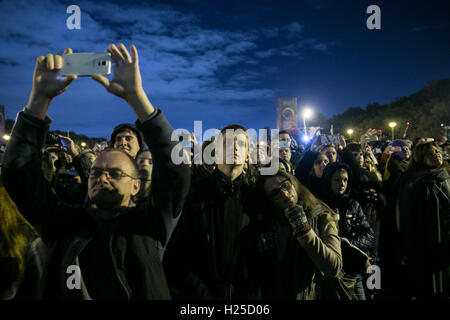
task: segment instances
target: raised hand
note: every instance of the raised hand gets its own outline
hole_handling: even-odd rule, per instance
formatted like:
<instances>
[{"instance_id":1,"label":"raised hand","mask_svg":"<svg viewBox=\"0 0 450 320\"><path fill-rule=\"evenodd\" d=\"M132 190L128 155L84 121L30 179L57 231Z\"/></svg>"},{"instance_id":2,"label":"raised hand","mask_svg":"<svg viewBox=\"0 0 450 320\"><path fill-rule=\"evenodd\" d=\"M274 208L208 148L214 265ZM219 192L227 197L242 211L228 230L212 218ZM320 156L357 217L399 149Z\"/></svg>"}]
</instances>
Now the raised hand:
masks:
<instances>
[{"instance_id":1,"label":"raised hand","mask_svg":"<svg viewBox=\"0 0 450 320\"><path fill-rule=\"evenodd\" d=\"M63 58L59 55L48 54L47 56L38 56L36 63L33 78L33 85L32 92L38 97L47 99L51 99L65 91L70 83L78 77L75 75L70 75L63 78L58 77L58 73L63 65ZM69 48L64 51L65 54L71 54L72 50Z\"/></svg>"},{"instance_id":2,"label":"raised hand","mask_svg":"<svg viewBox=\"0 0 450 320\"><path fill-rule=\"evenodd\" d=\"M130 47L132 58L130 56L125 46L121 43L117 48L114 44L110 44L107 52L111 53L111 58L114 64L114 73L113 78L110 82L104 75L93 75L92 78L97 81L105 87L107 91L119 97L128 101L133 96L142 92L142 81L140 73L137 49L134 45Z\"/></svg>"},{"instance_id":3,"label":"raised hand","mask_svg":"<svg viewBox=\"0 0 450 320\"><path fill-rule=\"evenodd\" d=\"M32 89L27 106L26 106L25 111L39 118L44 119L46 115L47 110L52 99L66 90L71 82L78 77L75 75L69 75L64 78L59 78L58 73L63 65L63 58L59 55L49 54L46 56L40 56L37 58L33 76L33 82ZM71 54L72 50L69 48L64 51L65 54Z\"/></svg>"},{"instance_id":4,"label":"raised hand","mask_svg":"<svg viewBox=\"0 0 450 320\"><path fill-rule=\"evenodd\" d=\"M58 135L60 139L61 139L67 142L68 143L67 152L67 153L73 157L75 157L79 154L79 150L77 146L76 146L74 142L71 138L60 135Z\"/></svg>"},{"instance_id":5,"label":"raised hand","mask_svg":"<svg viewBox=\"0 0 450 320\"><path fill-rule=\"evenodd\" d=\"M133 45L130 47L132 56L131 58L126 48L123 44L119 44L117 48L114 44L110 44L107 52L111 53L111 57L114 64L114 72L113 79L110 81L102 75L93 75L92 78L101 84L111 93L127 101L129 105L133 108L140 121L145 121L155 110L142 87L142 81L140 73L138 54L136 47Z\"/></svg>"}]
</instances>

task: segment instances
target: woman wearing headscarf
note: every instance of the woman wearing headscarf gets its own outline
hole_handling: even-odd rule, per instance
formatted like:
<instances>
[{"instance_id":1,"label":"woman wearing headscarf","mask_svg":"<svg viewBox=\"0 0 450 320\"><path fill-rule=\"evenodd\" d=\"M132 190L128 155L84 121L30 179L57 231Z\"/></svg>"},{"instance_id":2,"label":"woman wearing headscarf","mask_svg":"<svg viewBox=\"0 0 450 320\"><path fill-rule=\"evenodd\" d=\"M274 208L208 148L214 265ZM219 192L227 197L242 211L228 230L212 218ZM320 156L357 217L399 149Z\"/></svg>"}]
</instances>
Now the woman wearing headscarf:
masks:
<instances>
[{"instance_id":1,"label":"woman wearing headscarf","mask_svg":"<svg viewBox=\"0 0 450 320\"><path fill-rule=\"evenodd\" d=\"M403 179L399 193L397 211L397 226L401 235L403 258L406 274L407 291L408 297L425 298L434 298L439 297L449 299L450 293L450 168L443 160L441 149L436 142L430 142L417 145L413 150L411 164Z\"/></svg>"}]
</instances>

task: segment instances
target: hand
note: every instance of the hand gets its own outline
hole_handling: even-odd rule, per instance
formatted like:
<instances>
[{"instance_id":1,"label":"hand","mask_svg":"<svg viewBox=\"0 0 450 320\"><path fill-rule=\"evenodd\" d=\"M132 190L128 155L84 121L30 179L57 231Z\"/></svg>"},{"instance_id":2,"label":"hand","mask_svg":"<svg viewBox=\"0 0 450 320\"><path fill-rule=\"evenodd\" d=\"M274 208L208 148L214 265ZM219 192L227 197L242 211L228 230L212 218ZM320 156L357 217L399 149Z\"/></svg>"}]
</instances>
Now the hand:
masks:
<instances>
[{"instance_id":1,"label":"hand","mask_svg":"<svg viewBox=\"0 0 450 320\"><path fill-rule=\"evenodd\" d=\"M298 149L298 144L294 138L292 136L291 144L292 148L297 149Z\"/></svg>"},{"instance_id":2,"label":"hand","mask_svg":"<svg viewBox=\"0 0 450 320\"><path fill-rule=\"evenodd\" d=\"M110 44L109 48L105 51L111 53L111 58L114 64L114 73L113 78L110 82L105 76L97 74L90 77L103 85L107 91L119 97L128 101L134 96L143 92L141 75L140 75L138 54L135 45L130 46L132 56L132 60L125 46L121 43L117 48L114 44Z\"/></svg>"},{"instance_id":3,"label":"hand","mask_svg":"<svg viewBox=\"0 0 450 320\"><path fill-rule=\"evenodd\" d=\"M67 153L73 157L75 157L79 155L79 150L77 146L75 144L71 138L60 135L58 135L60 139L65 140L69 145L67 148Z\"/></svg>"},{"instance_id":4,"label":"hand","mask_svg":"<svg viewBox=\"0 0 450 320\"><path fill-rule=\"evenodd\" d=\"M341 150L345 149L346 148L346 144L345 137L342 135L340 135L339 138L339 142L338 149Z\"/></svg>"},{"instance_id":5,"label":"hand","mask_svg":"<svg viewBox=\"0 0 450 320\"><path fill-rule=\"evenodd\" d=\"M78 77L75 75L69 75L62 79L58 77L58 73L63 65L63 58L59 55L48 54L46 57L40 56L37 58L33 76L33 80L32 89L27 106L25 107L25 111L41 119L45 119L48 108L52 99L66 90L71 82ZM69 48L64 51L65 54L71 54L72 50Z\"/></svg>"},{"instance_id":6,"label":"hand","mask_svg":"<svg viewBox=\"0 0 450 320\"><path fill-rule=\"evenodd\" d=\"M123 44L119 44L119 50L114 44L110 44L109 48L107 52L111 53L111 57L114 64L114 75L112 80L110 81L102 75L93 75L92 78L101 84L111 93L127 101L129 105L133 108L140 122L145 122L148 118L155 110L142 87L142 81L139 68L138 55L136 47L133 45L131 46L132 60L127 50Z\"/></svg>"},{"instance_id":7,"label":"hand","mask_svg":"<svg viewBox=\"0 0 450 320\"><path fill-rule=\"evenodd\" d=\"M40 55L37 59L33 76L33 84L32 93L37 97L45 99L51 99L65 91L70 83L78 77L75 75L69 75L62 79L58 78L58 73L63 65L63 58L59 55L48 54L46 57ZM64 51L65 54L71 54L72 50L69 48Z\"/></svg>"},{"instance_id":8,"label":"hand","mask_svg":"<svg viewBox=\"0 0 450 320\"><path fill-rule=\"evenodd\" d=\"M188 141L194 143L194 144L198 144L198 143L197 141L194 133L191 133L189 137Z\"/></svg>"},{"instance_id":9,"label":"hand","mask_svg":"<svg viewBox=\"0 0 450 320\"><path fill-rule=\"evenodd\" d=\"M384 153L390 155L395 152L399 150L397 149L400 147L396 147L389 145L388 145L383 152ZM401 152L401 147L400 150Z\"/></svg>"},{"instance_id":10,"label":"hand","mask_svg":"<svg viewBox=\"0 0 450 320\"><path fill-rule=\"evenodd\" d=\"M302 206L297 204L289 208L286 208L284 211L287 219L291 225L293 232L294 235L297 236L304 234L310 230L311 228L308 222L306 215Z\"/></svg>"}]
</instances>

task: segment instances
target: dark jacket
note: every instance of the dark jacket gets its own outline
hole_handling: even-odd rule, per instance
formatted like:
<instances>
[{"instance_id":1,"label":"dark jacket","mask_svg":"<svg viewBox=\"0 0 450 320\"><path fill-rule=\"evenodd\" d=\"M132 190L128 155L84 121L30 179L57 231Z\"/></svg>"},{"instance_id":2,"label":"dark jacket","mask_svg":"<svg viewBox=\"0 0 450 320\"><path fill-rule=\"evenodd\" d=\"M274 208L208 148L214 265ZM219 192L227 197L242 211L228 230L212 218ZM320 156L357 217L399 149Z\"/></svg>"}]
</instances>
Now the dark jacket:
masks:
<instances>
[{"instance_id":1,"label":"dark jacket","mask_svg":"<svg viewBox=\"0 0 450 320\"><path fill-rule=\"evenodd\" d=\"M249 222L248 212L246 202L250 196L252 187L242 175L233 181L217 168L212 174L193 185L181 218L165 255L164 264L168 279L174 298L183 299L230 299L235 297L233 290L233 281L235 265L237 259L236 242L240 232ZM182 268L182 272L177 271Z\"/></svg>"},{"instance_id":2,"label":"dark jacket","mask_svg":"<svg viewBox=\"0 0 450 320\"><path fill-rule=\"evenodd\" d=\"M322 199L322 194L321 196L322 188L322 183L321 178L316 177L313 170L314 162L319 153L312 151L307 151L304 155L295 170L295 176L299 181L299 182L305 186L318 198Z\"/></svg>"},{"instance_id":3,"label":"dark jacket","mask_svg":"<svg viewBox=\"0 0 450 320\"><path fill-rule=\"evenodd\" d=\"M375 247L375 240L374 233L368 222L366 217L358 201L350 197L350 192L352 184L352 170L344 163L337 162L328 164L324 171L323 178L323 188L324 200L333 210L339 214L339 236L349 239L350 243L356 246L364 252L369 253ZM344 168L348 173L348 178L349 176L347 187L343 195L334 194L330 186L332 177L335 172Z\"/></svg>"},{"instance_id":4,"label":"dark jacket","mask_svg":"<svg viewBox=\"0 0 450 320\"><path fill-rule=\"evenodd\" d=\"M442 167L437 169L419 168L411 168L405 174L398 199L397 221L401 236L407 280L409 295L423 297L434 295L441 295L450 298L450 176L447 168Z\"/></svg>"},{"instance_id":5,"label":"dark jacket","mask_svg":"<svg viewBox=\"0 0 450 320\"><path fill-rule=\"evenodd\" d=\"M178 220L189 186L190 177L189 168L185 165L174 166L171 160L171 151L175 143L169 139L173 130L159 109L144 122L138 125L154 158L154 185L151 203L146 206L128 207L115 210L116 217L106 221L99 218L99 209L78 205L70 206L59 201L55 198L42 174L40 152L51 119L41 120L22 112L18 115L4 159L3 183L21 212L32 225L42 225L42 240L52 248L50 263L46 271L43 296L47 298L62 298L89 299L93 296L102 299L169 299L170 297L161 261L165 246ZM83 274L81 290L76 289L69 290L66 284L69 275L66 270L70 265L79 266ZM91 294L94 286L86 285L85 280L96 282L95 294ZM97 268L98 274L91 273ZM98 286L102 282L106 286Z\"/></svg>"},{"instance_id":6,"label":"dark jacket","mask_svg":"<svg viewBox=\"0 0 450 320\"><path fill-rule=\"evenodd\" d=\"M40 281L44 270L47 256L47 249L39 236L35 233L34 237L29 240L25 256L25 267L23 276L19 278L17 259L13 258L0 258L0 300L7 300L11 299L24 300L33 300L38 298Z\"/></svg>"}]
</instances>

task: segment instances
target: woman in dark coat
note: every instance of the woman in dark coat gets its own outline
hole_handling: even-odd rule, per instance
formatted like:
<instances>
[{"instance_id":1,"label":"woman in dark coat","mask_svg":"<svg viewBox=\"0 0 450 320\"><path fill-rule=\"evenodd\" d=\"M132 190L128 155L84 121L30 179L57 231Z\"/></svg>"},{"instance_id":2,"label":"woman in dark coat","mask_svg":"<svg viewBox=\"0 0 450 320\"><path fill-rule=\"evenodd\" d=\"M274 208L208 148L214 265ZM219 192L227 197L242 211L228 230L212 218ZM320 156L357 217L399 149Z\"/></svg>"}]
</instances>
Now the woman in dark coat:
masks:
<instances>
[{"instance_id":1,"label":"woman in dark coat","mask_svg":"<svg viewBox=\"0 0 450 320\"><path fill-rule=\"evenodd\" d=\"M352 170L346 164L339 162L329 164L325 169L323 176L323 194L325 203L329 205L339 216L339 236L348 239L351 243L370 256L372 251L375 246L375 242L374 231L370 226L359 202L352 197L350 193L352 182ZM365 300L365 295L362 280L362 274L356 272L355 277L357 280L355 292L359 300Z\"/></svg>"},{"instance_id":2,"label":"woman in dark coat","mask_svg":"<svg viewBox=\"0 0 450 320\"><path fill-rule=\"evenodd\" d=\"M403 259L406 272L406 283L408 287L406 291L409 297L424 298L450 298L450 182L449 167L443 160L441 149L437 143L430 142L418 145L414 148L410 167L403 177L398 199L397 226L401 235L404 258Z\"/></svg>"},{"instance_id":3,"label":"woman in dark coat","mask_svg":"<svg viewBox=\"0 0 450 320\"><path fill-rule=\"evenodd\" d=\"M321 193L322 189L322 184L321 180L323 173L324 168L330 163L329 159L324 153L320 153L312 151L308 151L302 159L300 163L295 171L295 175L302 185L306 186L311 192L315 196L322 199Z\"/></svg>"}]
</instances>

